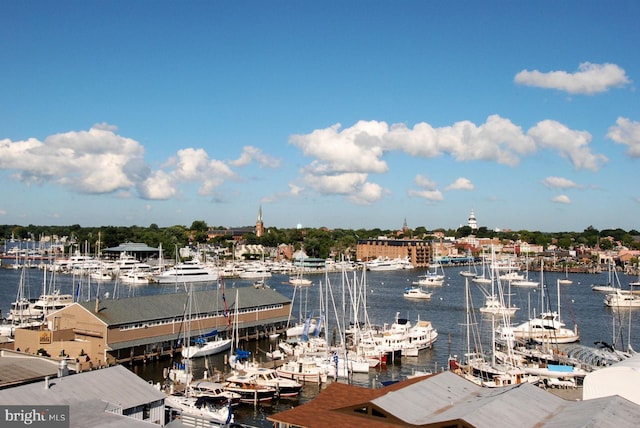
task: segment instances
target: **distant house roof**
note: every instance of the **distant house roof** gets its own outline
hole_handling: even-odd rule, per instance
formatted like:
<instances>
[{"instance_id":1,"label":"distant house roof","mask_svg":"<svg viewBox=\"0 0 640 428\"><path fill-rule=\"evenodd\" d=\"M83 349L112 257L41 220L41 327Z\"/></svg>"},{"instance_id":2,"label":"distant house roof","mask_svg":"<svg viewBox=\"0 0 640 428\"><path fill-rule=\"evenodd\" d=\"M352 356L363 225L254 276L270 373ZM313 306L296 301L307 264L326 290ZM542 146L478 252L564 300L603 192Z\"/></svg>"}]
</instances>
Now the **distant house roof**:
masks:
<instances>
[{"instance_id":1,"label":"distant house roof","mask_svg":"<svg viewBox=\"0 0 640 428\"><path fill-rule=\"evenodd\" d=\"M119 409L123 410L138 408L149 403L156 403L165 399L166 395L124 367L118 365L112 367L50 379L49 386L45 388L45 381L0 390L0 402L4 405L31 405L36 406L69 405L71 427L107 427L112 428L145 427L153 426L148 422L117 414Z\"/></svg>"},{"instance_id":2,"label":"distant house roof","mask_svg":"<svg viewBox=\"0 0 640 428\"><path fill-rule=\"evenodd\" d=\"M134 253L146 253L153 252L157 253L161 250L158 248L151 247L144 243L140 243L126 242L119 245L120 246L107 248L102 250L104 252L118 252L123 253L121 252Z\"/></svg>"},{"instance_id":3,"label":"distant house roof","mask_svg":"<svg viewBox=\"0 0 640 428\"><path fill-rule=\"evenodd\" d=\"M281 427L292 426L317 428L345 426L389 427L398 425L421 427L463 426L502 428L523 427L579 427L588 426L611 427L635 427L640 416L640 406L618 396L585 401L571 401L565 400L528 383L500 388L486 388L480 387L450 372L443 372L436 375L404 381L379 389L370 389L339 383L332 383L315 399L305 404L268 417L271 422L280 423Z\"/></svg>"}]
</instances>

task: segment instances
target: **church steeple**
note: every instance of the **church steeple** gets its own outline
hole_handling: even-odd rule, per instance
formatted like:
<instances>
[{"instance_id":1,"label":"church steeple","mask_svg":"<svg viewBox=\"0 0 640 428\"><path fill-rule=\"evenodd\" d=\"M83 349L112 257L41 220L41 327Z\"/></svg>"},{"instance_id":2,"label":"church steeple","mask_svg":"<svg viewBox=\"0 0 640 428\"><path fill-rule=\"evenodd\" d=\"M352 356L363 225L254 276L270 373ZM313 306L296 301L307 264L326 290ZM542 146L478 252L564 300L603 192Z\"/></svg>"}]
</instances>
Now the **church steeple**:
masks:
<instances>
[{"instance_id":1,"label":"church steeple","mask_svg":"<svg viewBox=\"0 0 640 428\"><path fill-rule=\"evenodd\" d=\"M262 237L264 234L264 225L262 217L262 208L260 204L256 224L255 230L256 228L256 232L255 232L257 237Z\"/></svg>"}]
</instances>

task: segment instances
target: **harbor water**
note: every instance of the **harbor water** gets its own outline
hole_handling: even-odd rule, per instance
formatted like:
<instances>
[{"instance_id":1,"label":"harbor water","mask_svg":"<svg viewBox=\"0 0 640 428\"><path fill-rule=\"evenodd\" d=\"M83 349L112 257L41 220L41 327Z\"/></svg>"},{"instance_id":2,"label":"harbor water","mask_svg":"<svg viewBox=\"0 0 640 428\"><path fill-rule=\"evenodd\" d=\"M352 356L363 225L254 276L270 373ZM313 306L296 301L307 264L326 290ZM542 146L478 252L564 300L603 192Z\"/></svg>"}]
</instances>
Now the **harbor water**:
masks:
<instances>
[{"instance_id":1,"label":"harbor water","mask_svg":"<svg viewBox=\"0 0 640 428\"><path fill-rule=\"evenodd\" d=\"M465 303L465 278L459 273L467 267L445 267L446 280L443 286L430 288L433 294L430 300L408 300L403 295L403 290L425 272L420 269L380 272L367 272L364 279L361 271L310 276L314 285L295 289L288 282L289 276L275 274L266 280L267 285L293 300L292 311L292 322L297 322L307 314L319 315L323 307L328 303L325 315L330 339L337 319L351 319L342 313L342 300L344 284L366 283L361 300L365 302L370 323L380 326L393 323L396 317L405 318L414 324L418 319L431 321L439 336L432 349L421 351L418 357L404 357L383 367L371 370L369 374L354 374L352 378L341 380L365 387L378 387L384 382L404 379L417 370L434 372L446 369L449 356L467 353L467 311ZM608 282L606 272L595 274L570 274L573 285L560 285L560 295L558 299L556 278L564 277L564 273L544 272L546 308L557 310L559 300L561 318L569 329L577 325L581 336L580 344L593 347L597 341L615 345L617 349L625 349L630 345L635 349L640 349L640 340L634 327L640 320L640 309L612 309L604 306L604 295L591 290L591 285ZM64 293L73 294L80 282L86 289L82 295L106 298L122 298L161 293L178 293L187 299L185 284L165 285L124 285L117 282L89 283L84 279L66 274L56 274L55 285ZM265 427L273 426L266 419L268 415L296 406L313 398L324 386L306 384L299 398L292 400L279 400L270 405L242 406L235 410L236 422ZM512 322L519 323L539 313L541 308L540 289L512 287L507 297L519 308ZM22 270L10 268L14 261L3 260L3 267L0 271L0 308L5 316L16 297ZM477 309L484 304L483 292L478 285L470 282L472 305L476 310L476 323L485 351L490 351L491 343L492 318L480 315ZM162 382L163 374L172 363L168 360L157 360L135 365L129 368L145 380L155 383ZM194 363L194 373L197 378L205 372L228 372L224 354L197 359ZM43 269L25 269L25 294L33 299L42 293L44 277ZM269 364L265 352L277 346L275 341L267 338L239 344L250 352L255 360ZM237 287L252 287L252 280L226 279L224 283L227 292ZM620 280L623 289L638 278L620 274ZM218 283L194 284L194 290L218 287ZM539 281L539 272L530 272L529 277ZM47 273L47 282L52 281L51 274Z\"/></svg>"}]
</instances>

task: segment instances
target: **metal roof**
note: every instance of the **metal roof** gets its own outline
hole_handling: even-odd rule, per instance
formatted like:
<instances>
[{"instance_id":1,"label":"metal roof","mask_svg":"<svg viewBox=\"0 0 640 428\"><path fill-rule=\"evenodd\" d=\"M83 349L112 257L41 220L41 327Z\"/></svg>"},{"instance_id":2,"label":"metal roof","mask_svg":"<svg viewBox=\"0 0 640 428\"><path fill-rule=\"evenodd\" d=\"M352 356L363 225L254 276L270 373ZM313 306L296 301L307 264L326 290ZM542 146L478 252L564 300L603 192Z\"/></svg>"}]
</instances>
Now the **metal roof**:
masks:
<instances>
[{"instance_id":1,"label":"metal roof","mask_svg":"<svg viewBox=\"0 0 640 428\"><path fill-rule=\"evenodd\" d=\"M444 372L419 382L381 396L371 401L373 405L411 425L422 426L462 420L473 426L480 427L553 427L557 426L570 427L588 426L595 419L612 426L633 426L640 416L640 406L618 397L596 403L592 401L568 401L528 383L499 388L486 388L480 387L450 372Z\"/></svg>"},{"instance_id":2,"label":"metal roof","mask_svg":"<svg viewBox=\"0 0 640 428\"><path fill-rule=\"evenodd\" d=\"M268 421L285 425L312 428L328 428L338 426L404 426L427 427L463 426L501 428L526 427L536 428L611 427L636 427L640 416L640 406L618 396L580 401L565 400L549 392L530 384L523 384L497 388L480 387L451 372L444 372L424 378L407 380L375 390L333 382L312 401L268 417ZM378 411L367 414L361 411L371 407Z\"/></svg>"},{"instance_id":3,"label":"metal roof","mask_svg":"<svg viewBox=\"0 0 640 428\"><path fill-rule=\"evenodd\" d=\"M121 243L119 246L115 247L106 248L101 251L106 252L129 252L133 253L140 252L160 252L159 248L151 247L144 243L139 243L127 242L125 243Z\"/></svg>"},{"instance_id":4,"label":"metal roof","mask_svg":"<svg viewBox=\"0 0 640 428\"><path fill-rule=\"evenodd\" d=\"M0 390L0 402L4 405L69 405L70 415L72 426L117 428L150 426L148 422L139 421L129 417L114 414L107 410L115 408L129 409L146 404L164 400L166 395L124 367L117 365L111 367L50 379L49 388L45 387L45 381L18 386L11 388Z\"/></svg>"},{"instance_id":5,"label":"metal roof","mask_svg":"<svg viewBox=\"0 0 640 428\"><path fill-rule=\"evenodd\" d=\"M95 301L82 302L78 304L109 326L144 322L169 318L183 317L187 309L188 293L180 291L172 293L151 295L127 298L100 300L98 313L95 312ZM272 289L257 289L253 287L243 287L227 290L224 295L228 309L232 315L236 307L236 291L238 295L238 302L239 310L271 305L284 305L292 303L290 299ZM224 310L225 306L222 290L208 290L193 292L192 315L212 313Z\"/></svg>"},{"instance_id":6,"label":"metal roof","mask_svg":"<svg viewBox=\"0 0 640 428\"><path fill-rule=\"evenodd\" d=\"M0 387L4 387L16 384L20 384L44 378L46 376L53 376L57 374L58 368L58 361L40 357L23 354L19 352L8 350L0 350Z\"/></svg>"}]
</instances>

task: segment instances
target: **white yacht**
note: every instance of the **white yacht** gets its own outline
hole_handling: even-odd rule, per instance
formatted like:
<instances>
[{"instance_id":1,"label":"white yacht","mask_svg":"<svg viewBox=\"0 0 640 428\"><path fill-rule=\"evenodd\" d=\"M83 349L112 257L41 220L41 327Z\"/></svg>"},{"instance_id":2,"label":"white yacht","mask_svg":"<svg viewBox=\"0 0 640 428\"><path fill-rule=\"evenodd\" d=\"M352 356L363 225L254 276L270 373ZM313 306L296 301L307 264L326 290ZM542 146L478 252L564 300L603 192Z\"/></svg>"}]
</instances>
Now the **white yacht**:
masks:
<instances>
[{"instance_id":1,"label":"white yacht","mask_svg":"<svg viewBox=\"0 0 640 428\"><path fill-rule=\"evenodd\" d=\"M66 307L74 303L73 295L69 294L61 294L60 290L56 290L50 294L42 294L31 306L30 313L41 319L50 313Z\"/></svg>"},{"instance_id":2,"label":"white yacht","mask_svg":"<svg viewBox=\"0 0 640 428\"><path fill-rule=\"evenodd\" d=\"M261 263L252 264L245 266L243 270L241 270L239 274L239 278L244 279L258 279L271 278L272 274L269 268L265 265Z\"/></svg>"},{"instance_id":3,"label":"white yacht","mask_svg":"<svg viewBox=\"0 0 640 428\"><path fill-rule=\"evenodd\" d=\"M219 277L217 272L202 265L199 261L194 260L182 263L178 263L171 268L151 277L151 281L163 284L170 284L178 282L206 282L217 281Z\"/></svg>"},{"instance_id":4,"label":"white yacht","mask_svg":"<svg viewBox=\"0 0 640 428\"><path fill-rule=\"evenodd\" d=\"M520 341L532 340L539 343L565 344L579 341L580 337L576 329L572 330L564 326L565 324L561 321L558 312L545 312L519 325L511 327L500 326L497 332L503 336L511 336Z\"/></svg>"}]
</instances>

